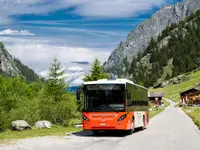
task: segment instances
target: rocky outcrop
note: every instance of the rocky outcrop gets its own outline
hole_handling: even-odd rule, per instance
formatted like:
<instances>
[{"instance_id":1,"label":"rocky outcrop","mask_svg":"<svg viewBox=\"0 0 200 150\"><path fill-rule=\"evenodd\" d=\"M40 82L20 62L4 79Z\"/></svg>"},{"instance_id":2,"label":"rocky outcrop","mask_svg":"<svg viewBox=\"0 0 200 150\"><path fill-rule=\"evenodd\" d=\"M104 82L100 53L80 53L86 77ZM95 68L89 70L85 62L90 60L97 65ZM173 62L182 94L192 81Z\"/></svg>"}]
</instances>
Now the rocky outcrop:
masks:
<instances>
[{"instance_id":1,"label":"rocky outcrop","mask_svg":"<svg viewBox=\"0 0 200 150\"><path fill-rule=\"evenodd\" d=\"M136 28L129 33L127 38L125 42L121 42L117 47L111 54L107 62L105 62L104 67L105 70L109 70L114 66L123 66L123 61L126 57L127 56L129 64L132 60L133 55L137 55L139 51L144 51L152 37L157 37L167 25L169 25L172 23L177 23L182 20L184 19L192 13L199 9L200 9L200 1L198 0L185 0L182 2L180 2L173 5L166 6L161 9L154 14L153 14L151 18L141 24L136 26Z\"/></svg>"},{"instance_id":2,"label":"rocky outcrop","mask_svg":"<svg viewBox=\"0 0 200 150\"><path fill-rule=\"evenodd\" d=\"M51 123L48 121L44 121L46 120L42 121L37 121L35 124L35 128L51 128Z\"/></svg>"},{"instance_id":3,"label":"rocky outcrop","mask_svg":"<svg viewBox=\"0 0 200 150\"><path fill-rule=\"evenodd\" d=\"M157 83L153 85L154 90L155 89L158 88L162 88L166 87L170 85L177 84L179 84L183 82L187 81L191 79L191 76L189 75L180 75L177 77L175 77L169 80Z\"/></svg>"},{"instance_id":4,"label":"rocky outcrop","mask_svg":"<svg viewBox=\"0 0 200 150\"><path fill-rule=\"evenodd\" d=\"M17 68L15 63L12 57L6 49L3 44L3 43L0 42L0 73L10 76L19 76L21 73L18 68Z\"/></svg>"},{"instance_id":5,"label":"rocky outcrop","mask_svg":"<svg viewBox=\"0 0 200 150\"><path fill-rule=\"evenodd\" d=\"M31 129L31 126L24 120L15 120L17 121L13 121L12 124L12 129L14 130L21 131L29 129Z\"/></svg>"}]
</instances>

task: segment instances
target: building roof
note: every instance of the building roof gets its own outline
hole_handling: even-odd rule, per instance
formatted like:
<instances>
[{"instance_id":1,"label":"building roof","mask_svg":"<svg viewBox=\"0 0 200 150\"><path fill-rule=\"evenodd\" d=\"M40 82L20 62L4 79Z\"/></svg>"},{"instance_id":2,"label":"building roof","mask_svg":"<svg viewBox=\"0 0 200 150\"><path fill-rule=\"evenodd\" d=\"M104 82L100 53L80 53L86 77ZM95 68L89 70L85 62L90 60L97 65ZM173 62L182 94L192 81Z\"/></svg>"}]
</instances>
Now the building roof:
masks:
<instances>
[{"instance_id":1,"label":"building roof","mask_svg":"<svg viewBox=\"0 0 200 150\"><path fill-rule=\"evenodd\" d=\"M200 87L194 87L190 88L184 91L180 92L180 95L182 95L189 92L195 92L200 91Z\"/></svg>"},{"instance_id":2,"label":"building roof","mask_svg":"<svg viewBox=\"0 0 200 150\"><path fill-rule=\"evenodd\" d=\"M148 97L164 97L164 93L162 92L148 92Z\"/></svg>"}]
</instances>

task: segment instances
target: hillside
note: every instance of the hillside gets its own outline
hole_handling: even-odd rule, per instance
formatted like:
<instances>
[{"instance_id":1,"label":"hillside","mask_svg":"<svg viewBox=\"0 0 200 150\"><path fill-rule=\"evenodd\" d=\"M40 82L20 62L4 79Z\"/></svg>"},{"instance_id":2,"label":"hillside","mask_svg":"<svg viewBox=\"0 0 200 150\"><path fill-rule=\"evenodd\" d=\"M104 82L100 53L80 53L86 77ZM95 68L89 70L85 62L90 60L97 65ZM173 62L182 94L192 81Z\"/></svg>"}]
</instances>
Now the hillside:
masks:
<instances>
[{"instance_id":1,"label":"hillside","mask_svg":"<svg viewBox=\"0 0 200 150\"><path fill-rule=\"evenodd\" d=\"M180 98L179 93L188 89L195 86L195 84L200 83L200 71L195 71L197 72L191 72L186 74L190 76L190 79L187 81L183 82L179 84L172 85L164 88L160 88L156 89L151 88L150 91L159 92L163 92L165 93L165 97L172 99L174 101L179 102Z\"/></svg>"},{"instance_id":2,"label":"hillside","mask_svg":"<svg viewBox=\"0 0 200 150\"><path fill-rule=\"evenodd\" d=\"M25 65L19 60L10 55L10 54L7 50L2 42L0 42L0 74L2 75L15 77L22 76L29 82L38 80L39 78L39 76L31 69L27 66Z\"/></svg>"},{"instance_id":3,"label":"hillside","mask_svg":"<svg viewBox=\"0 0 200 150\"><path fill-rule=\"evenodd\" d=\"M148 46L143 53L140 53L137 57L133 57L132 64L131 62L130 68L127 73L136 83L140 83L148 87L157 84L162 84L166 80L179 75L200 68L200 49L199 51L200 44L200 11L198 11L194 14L192 14L184 20L176 24L172 24L171 26L167 26L157 38L155 39L152 38Z\"/></svg>"},{"instance_id":4,"label":"hillside","mask_svg":"<svg viewBox=\"0 0 200 150\"><path fill-rule=\"evenodd\" d=\"M132 30L128 35L126 41L120 43L112 53L109 58L104 64L104 68L106 72L111 72L121 77L130 77L126 75L127 69L130 65L133 58L133 56L137 56L139 52L140 53L143 53L148 46L152 38L157 38L167 26L169 26L174 23L177 23L183 20L188 16L189 16L194 12L200 8L200 1L198 0L182 0L184 1L174 4L175 5L166 6L161 9L154 14L152 15L153 16L141 24L137 25L136 29Z\"/></svg>"}]
</instances>

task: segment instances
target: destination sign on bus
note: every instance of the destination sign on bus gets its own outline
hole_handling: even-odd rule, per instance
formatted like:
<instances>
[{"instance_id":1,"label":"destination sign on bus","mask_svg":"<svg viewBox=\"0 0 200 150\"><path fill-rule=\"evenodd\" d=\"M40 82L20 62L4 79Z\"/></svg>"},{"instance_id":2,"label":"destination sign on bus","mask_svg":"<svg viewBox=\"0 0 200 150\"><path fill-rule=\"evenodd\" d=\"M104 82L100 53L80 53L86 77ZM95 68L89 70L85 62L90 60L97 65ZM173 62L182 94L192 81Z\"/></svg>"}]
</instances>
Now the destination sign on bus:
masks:
<instances>
[{"instance_id":1,"label":"destination sign on bus","mask_svg":"<svg viewBox=\"0 0 200 150\"><path fill-rule=\"evenodd\" d=\"M94 84L92 85L88 85L87 84L86 89L90 91L93 90L121 90L122 86L123 85L115 84L100 84L102 85L98 84L100 85Z\"/></svg>"}]
</instances>

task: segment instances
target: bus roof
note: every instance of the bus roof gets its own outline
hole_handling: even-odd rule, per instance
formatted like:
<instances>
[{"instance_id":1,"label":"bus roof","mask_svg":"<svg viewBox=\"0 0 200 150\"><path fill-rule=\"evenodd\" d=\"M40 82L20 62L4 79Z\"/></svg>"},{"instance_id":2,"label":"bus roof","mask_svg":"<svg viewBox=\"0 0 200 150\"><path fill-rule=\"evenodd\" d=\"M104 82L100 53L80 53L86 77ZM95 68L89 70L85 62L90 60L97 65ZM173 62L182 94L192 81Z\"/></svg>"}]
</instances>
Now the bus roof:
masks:
<instances>
[{"instance_id":1,"label":"bus roof","mask_svg":"<svg viewBox=\"0 0 200 150\"><path fill-rule=\"evenodd\" d=\"M127 79L117 78L119 79L100 79L96 81L92 81L84 82L84 85L97 84L126 84L127 83L138 86L139 87L147 89L147 88L144 87L136 84L133 82Z\"/></svg>"}]
</instances>

